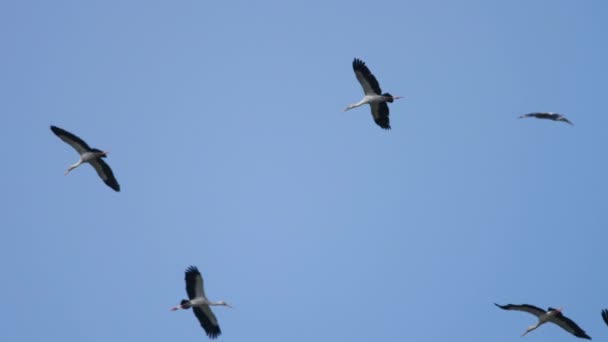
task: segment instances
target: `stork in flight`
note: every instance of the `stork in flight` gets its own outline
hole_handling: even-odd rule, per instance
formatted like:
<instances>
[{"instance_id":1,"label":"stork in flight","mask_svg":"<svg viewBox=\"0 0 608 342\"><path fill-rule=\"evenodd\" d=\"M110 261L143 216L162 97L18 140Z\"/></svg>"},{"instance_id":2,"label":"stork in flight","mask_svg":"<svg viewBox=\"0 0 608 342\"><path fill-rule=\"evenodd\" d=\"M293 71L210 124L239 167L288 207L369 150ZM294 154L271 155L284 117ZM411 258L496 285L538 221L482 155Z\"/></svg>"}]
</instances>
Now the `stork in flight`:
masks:
<instances>
[{"instance_id":1,"label":"stork in flight","mask_svg":"<svg viewBox=\"0 0 608 342\"><path fill-rule=\"evenodd\" d=\"M222 306L231 307L230 305L223 301L212 302L205 296L204 289L203 279L196 266L191 266L186 269L185 275L186 291L190 300L183 299L180 304L170 309L172 311L192 308L195 315L208 336L212 339L217 338L221 333L221 331L217 319L211 310L209 306Z\"/></svg>"},{"instance_id":2,"label":"stork in flight","mask_svg":"<svg viewBox=\"0 0 608 342\"><path fill-rule=\"evenodd\" d=\"M505 310L510 310L523 311L535 315L538 319L537 323L528 327L526 331L521 335L523 336L547 322L553 323L577 337L591 340L591 338L572 320L562 315L562 308L556 309L550 307L547 311L529 304L515 305L511 304L501 305L495 303L496 306Z\"/></svg>"},{"instance_id":3,"label":"stork in flight","mask_svg":"<svg viewBox=\"0 0 608 342\"><path fill-rule=\"evenodd\" d=\"M51 126L50 128L54 134L58 136L62 140L74 148L80 155L79 161L72 165L71 164L65 173L66 175L75 168L85 163L90 163L96 171L101 179L111 188L117 192L120 192L120 186L113 174L111 168L101 159L106 157L109 152L101 151L97 149L89 147L87 143L77 136L56 126Z\"/></svg>"},{"instance_id":4,"label":"stork in flight","mask_svg":"<svg viewBox=\"0 0 608 342\"><path fill-rule=\"evenodd\" d=\"M606 309L602 310L602 311L601 315L605 323L608 325L608 310Z\"/></svg>"},{"instance_id":5,"label":"stork in flight","mask_svg":"<svg viewBox=\"0 0 608 342\"><path fill-rule=\"evenodd\" d=\"M350 105L343 111L345 112L349 110L366 104L370 104L373 118L377 125L384 129L390 129L389 116L389 108L386 102L391 103L395 100L403 97L393 96L387 92L383 94L376 78L370 71L362 60L355 58L353 62L353 69L357 79L363 88L364 92L364 96L362 100L356 103Z\"/></svg>"},{"instance_id":6,"label":"stork in flight","mask_svg":"<svg viewBox=\"0 0 608 342\"><path fill-rule=\"evenodd\" d=\"M534 117L540 119L547 119L549 120L565 122L571 125L575 125L564 116L562 114L550 112L533 112L535 113L530 113L519 116L519 118L525 118Z\"/></svg>"}]
</instances>

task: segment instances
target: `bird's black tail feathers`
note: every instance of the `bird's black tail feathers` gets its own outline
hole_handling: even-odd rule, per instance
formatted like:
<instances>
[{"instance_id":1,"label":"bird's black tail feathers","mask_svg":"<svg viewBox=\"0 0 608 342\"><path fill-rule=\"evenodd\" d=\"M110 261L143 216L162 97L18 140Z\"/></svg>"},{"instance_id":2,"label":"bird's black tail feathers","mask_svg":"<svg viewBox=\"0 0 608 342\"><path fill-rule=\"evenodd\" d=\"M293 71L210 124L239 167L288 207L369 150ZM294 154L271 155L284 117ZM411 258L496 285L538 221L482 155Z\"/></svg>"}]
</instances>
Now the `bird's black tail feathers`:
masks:
<instances>
[{"instance_id":1,"label":"bird's black tail feathers","mask_svg":"<svg viewBox=\"0 0 608 342\"><path fill-rule=\"evenodd\" d=\"M183 309L187 309L191 307L189 304L189 301L185 299L182 299L180 303L180 305L181 305Z\"/></svg>"}]
</instances>

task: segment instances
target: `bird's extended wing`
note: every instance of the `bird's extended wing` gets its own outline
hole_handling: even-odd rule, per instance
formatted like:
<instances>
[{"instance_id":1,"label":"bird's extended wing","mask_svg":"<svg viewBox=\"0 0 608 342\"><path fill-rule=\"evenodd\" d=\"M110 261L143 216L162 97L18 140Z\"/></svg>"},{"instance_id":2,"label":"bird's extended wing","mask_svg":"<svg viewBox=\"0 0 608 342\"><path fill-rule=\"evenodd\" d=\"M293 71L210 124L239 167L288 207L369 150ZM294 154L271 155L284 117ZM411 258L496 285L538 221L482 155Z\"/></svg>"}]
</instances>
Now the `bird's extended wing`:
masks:
<instances>
[{"instance_id":1,"label":"bird's extended wing","mask_svg":"<svg viewBox=\"0 0 608 342\"><path fill-rule=\"evenodd\" d=\"M373 118L377 125L384 129L391 129L389 118L389 108L386 102L374 102L370 104Z\"/></svg>"},{"instance_id":2,"label":"bird's extended wing","mask_svg":"<svg viewBox=\"0 0 608 342\"><path fill-rule=\"evenodd\" d=\"M90 150L90 148L87 143L77 136L67 131L55 126L50 126L52 132L56 135L62 140L67 143L71 146L80 154L82 154Z\"/></svg>"},{"instance_id":3,"label":"bird's extended wing","mask_svg":"<svg viewBox=\"0 0 608 342\"><path fill-rule=\"evenodd\" d=\"M529 114L524 114L519 116L519 118L526 118L535 117L535 114L537 113L527 113Z\"/></svg>"},{"instance_id":4,"label":"bird's extended wing","mask_svg":"<svg viewBox=\"0 0 608 342\"><path fill-rule=\"evenodd\" d=\"M602 311L601 315L605 323L608 325L608 310L606 309L602 310Z\"/></svg>"},{"instance_id":5,"label":"bird's extended wing","mask_svg":"<svg viewBox=\"0 0 608 342\"><path fill-rule=\"evenodd\" d=\"M99 176L104 182L107 185L114 190L118 192L120 191L120 186L113 174L112 170L107 163L100 158L90 161L90 163L96 171Z\"/></svg>"},{"instance_id":6,"label":"bird's extended wing","mask_svg":"<svg viewBox=\"0 0 608 342\"><path fill-rule=\"evenodd\" d=\"M539 316L545 313L546 313L546 311L540 308L527 304L515 305L513 304L501 305L494 303L496 306L502 309L507 310L511 310L522 311L527 312L534 315L538 317Z\"/></svg>"},{"instance_id":7,"label":"bird's extended wing","mask_svg":"<svg viewBox=\"0 0 608 342\"><path fill-rule=\"evenodd\" d=\"M205 297L204 290L204 286L203 279L198 269L194 266L191 266L186 269L185 277L186 285L186 289L189 299L192 299L201 297Z\"/></svg>"},{"instance_id":8,"label":"bird's extended wing","mask_svg":"<svg viewBox=\"0 0 608 342\"><path fill-rule=\"evenodd\" d=\"M550 320L550 322L554 323L575 336L580 338L591 339L584 330L579 327L576 323L567 317L558 312ZM553 308L549 308L550 310Z\"/></svg>"},{"instance_id":9,"label":"bird's extended wing","mask_svg":"<svg viewBox=\"0 0 608 342\"><path fill-rule=\"evenodd\" d=\"M565 117L561 116L560 122L561 121L565 122L571 125L574 125L573 122L572 122Z\"/></svg>"},{"instance_id":10,"label":"bird's extended wing","mask_svg":"<svg viewBox=\"0 0 608 342\"><path fill-rule=\"evenodd\" d=\"M381 95L382 93L381 89L377 80L367 67L364 62L356 58L355 58L353 62L353 69L356 75L357 79L363 88L365 95L373 95L371 94Z\"/></svg>"},{"instance_id":11,"label":"bird's extended wing","mask_svg":"<svg viewBox=\"0 0 608 342\"><path fill-rule=\"evenodd\" d=\"M214 339L218 337L221 333L221 331L217 319L207 304L202 306L194 306L193 311L209 338Z\"/></svg>"}]
</instances>

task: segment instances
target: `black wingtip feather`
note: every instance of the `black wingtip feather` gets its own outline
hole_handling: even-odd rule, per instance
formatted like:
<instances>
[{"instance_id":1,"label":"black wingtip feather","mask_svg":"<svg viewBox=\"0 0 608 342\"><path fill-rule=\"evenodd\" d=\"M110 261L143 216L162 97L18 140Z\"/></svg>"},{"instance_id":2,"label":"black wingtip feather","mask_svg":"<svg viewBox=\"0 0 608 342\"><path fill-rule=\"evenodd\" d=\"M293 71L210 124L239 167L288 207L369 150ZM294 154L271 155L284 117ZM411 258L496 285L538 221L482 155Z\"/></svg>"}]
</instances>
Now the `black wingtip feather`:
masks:
<instances>
[{"instance_id":1,"label":"black wingtip feather","mask_svg":"<svg viewBox=\"0 0 608 342\"><path fill-rule=\"evenodd\" d=\"M108 181L104 183L116 192L120 192L120 185L116 182L114 182Z\"/></svg>"},{"instance_id":2,"label":"black wingtip feather","mask_svg":"<svg viewBox=\"0 0 608 342\"><path fill-rule=\"evenodd\" d=\"M390 130L392 129L390 125L388 124L382 123L378 121L376 121L376 124L380 127L385 130Z\"/></svg>"},{"instance_id":3,"label":"black wingtip feather","mask_svg":"<svg viewBox=\"0 0 608 342\"><path fill-rule=\"evenodd\" d=\"M206 331L208 337L212 339L215 339L221 335L221 330L218 325L217 327L213 327L208 330L210 331Z\"/></svg>"},{"instance_id":4,"label":"black wingtip feather","mask_svg":"<svg viewBox=\"0 0 608 342\"><path fill-rule=\"evenodd\" d=\"M585 333L584 332L580 334L575 334L576 337L582 338L590 340L592 340L592 338Z\"/></svg>"},{"instance_id":5,"label":"black wingtip feather","mask_svg":"<svg viewBox=\"0 0 608 342\"><path fill-rule=\"evenodd\" d=\"M572 333L573 335L577 337L591 340L592 338L588 335L587 335L585 331L583 331L579 326L579 330Z\"/></svg>"},{"instance_id":6,"label":"black wingtip feather","mask_svg":"<svg viewBox=\"0 0 608 342\"><path fill-rule=\"evenodd\" d=\"M494 303L494 305L504 310L507 310L507 305L500 305L496 303Z\"/></svg>"},{"instance_id":7,"label":"black wingtip feather","mask_svg":"<svg viewBox=\"0 0 608 342\"><path fill-rule=\"evenodd\" d=\"M382 118L374 119L374 120L377 125L382 128L386 130L390 130L391 128L388 117L380 117Z\"/></svg>"},{"instance_id":8,"label":"black wingtip feather","mask_svg":"<svg viewBox=\"0 0 608 342\"><path fill-rule=\"evenodd\" d=\"M51 125L50 128L53 133L58 136L64 134L68 132L64 130L63 129L53 125Z\"/></svg>"},{"instance_id":9,"label":"black wingtip feather","mask_svg":"<svg viewBox=\"0 0 608 342\"><path fill-rule=\"evenodd\" d=\"M357 58L354 58L353 63L353 69L356 71L366 67L365 62Z\"/></svg>"},{"instance_id":10,"label":"black wingtip feather","mask_svg":"<svg viewBox=\"0 0 608 342\"><path fill-rule=\"evenodd\" d=\"M192 265L186 268L186 274L191 274L200 275L200 273L197 267Z\"/></svg>"},{"instance_id":11,"label":"black wingtip feather","mask_svg":"<svg viewBox=\"0 0 608 342\"><path fill-rule=\"evenodd\" d=\"M51 125L50 128L53 133L58 136L65 135L67 135L72 134L63 129L53 125Z\"/></svg>"}]
</instances>

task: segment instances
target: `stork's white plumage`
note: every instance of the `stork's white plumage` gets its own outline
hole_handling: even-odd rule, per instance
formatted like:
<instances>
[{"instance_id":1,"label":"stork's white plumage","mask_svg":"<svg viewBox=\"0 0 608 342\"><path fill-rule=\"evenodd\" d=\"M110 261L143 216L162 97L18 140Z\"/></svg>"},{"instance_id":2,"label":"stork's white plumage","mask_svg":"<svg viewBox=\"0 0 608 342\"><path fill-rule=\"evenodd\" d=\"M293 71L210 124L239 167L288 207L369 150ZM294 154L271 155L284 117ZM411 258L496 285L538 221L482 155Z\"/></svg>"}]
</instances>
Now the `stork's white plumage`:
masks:
<instances>
[{"instance_id":1,"label":"stork's white plumage","mask_svg":"<svg viewBox=\"0 0 608 342\"><path fill-rule=\"evenodd\" d=\"M172 311L192 308L195 315L208 336L213 339L217 338L221 333L220 327L216 318L209 306L222 306L231 307L230 305L223 301L214 302L207 299L204 292L203 279L196 266L191 266L186 269L185 275L186 291L190 300L183 299L180 304L171 308Z\"/></svg>"},{"instance_id":2,"label":"stork's white plumage","mask_svg":"<svg viewBox=\"0 0 608 342\"><path fill-rule=\"evenodd\" d=\"M364 91L364 96L362 100L356 103L349 105L344 111L361 106L365 104L370 104L372 115L377 125L384 129L389 129L391 128L389 120L389 109L387 103L392 103L394 100L402 98L399 96L393 96L388 93L383 94L377 80L365 64L364 62L359 59L355 58L353 62L353 69L357 79L361 85Z\"/></svg>"},{"instance_id":3,"label":"stork's white plumage","mask_svg":"<svg viewBox=\"0 0 608 342\"><path fill-rule=\"evenodd\" d=\"M52 132L65 142L74 148L80 155L79 161L69 167L65 173L66 175L71 171L84 163L88 163L91 164L99 176L109 187L118 192L120 191L120 186L115 178L111 169L108 164L101 159L106 157L108 153L100 150L89 147L87 143L77 136L67 131L52 125L51 128Z\"/></svg>"},{"instance_id":4,"label":"stork's white plumage","mask_svg":"<svg viewBox=\"0 0 608 342\"><path fill-rule=\"evenodd\" d=\"M577 337L591 340L591 338L573 321L561 314L562 308L556 309L550 307L547 311L529 304L513 305L514 304L500 305L495 303L496 306L504 310L513 310L527 312L534 315L538 318L538 322L528 328L522 335L523 336L547 322L553 323Z\"/></svg>"}]
</instances>

